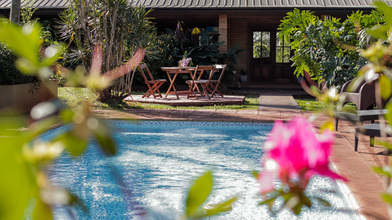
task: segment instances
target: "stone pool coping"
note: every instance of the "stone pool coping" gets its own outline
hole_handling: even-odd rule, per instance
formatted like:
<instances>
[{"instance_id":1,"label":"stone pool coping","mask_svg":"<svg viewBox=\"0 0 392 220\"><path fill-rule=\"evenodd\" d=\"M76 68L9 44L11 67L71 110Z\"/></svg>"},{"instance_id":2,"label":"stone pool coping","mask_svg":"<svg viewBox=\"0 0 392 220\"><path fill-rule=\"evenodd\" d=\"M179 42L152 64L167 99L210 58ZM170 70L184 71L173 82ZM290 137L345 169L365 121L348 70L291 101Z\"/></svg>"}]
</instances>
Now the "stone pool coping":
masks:
<instances>
[{"instance_id":1,"label":"stone pool coping","mask_svg":"<svg viewBox=\"0 0 392 220\"><path fill-rule=\"evenodd\" d=\"M368 138L361 136L359 143L358 152L354 152L354 128L349 122L341 121L339 124L339 131L335 132L336 137L334 146L333 153L330 159L339 174L346 177L349 181L346 184L350 191L348 196L355 200L358 206L356 212L367 219L390 219L388 212L387 206L382 200L380 194L386 191L386 179L380 176L373 171L371 167L376 166L383 166L389 163L390 156L382 154L384 150L379 147L370 147ZM290 94L278 92L261 93L258 110L183 110L177 109L173 110L155 109L133 109L124 111L110 110L95 110L95 114L100 117L110 119L128 119L149 120L210 121L241 122L273 122L277 120L287 121L296 116L301 115L305 117L313 116L313 112L307 112L301 111ZM314 122L315 126L320 126L326 116L320 115Z\"/></svg>"}]
</instances>

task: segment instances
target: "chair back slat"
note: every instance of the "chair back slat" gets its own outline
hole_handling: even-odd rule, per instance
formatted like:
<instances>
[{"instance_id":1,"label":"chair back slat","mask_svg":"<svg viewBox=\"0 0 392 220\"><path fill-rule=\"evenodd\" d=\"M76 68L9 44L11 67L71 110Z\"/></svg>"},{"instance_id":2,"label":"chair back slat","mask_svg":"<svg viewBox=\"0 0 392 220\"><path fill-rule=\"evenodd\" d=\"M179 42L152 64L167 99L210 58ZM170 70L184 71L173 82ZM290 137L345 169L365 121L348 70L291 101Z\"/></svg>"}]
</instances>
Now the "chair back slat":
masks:
<instances>
[{"instance_id":1,"label":"chair back slat","mask_svg":"<svg viewBox=\"0 0 392 220\"><path fill-rule=\"evenodd\" d=\"M210 79L211 75L214 71L214 66L212 65L197 65L195 72L197 75L197 72L201 72L198 74L204 74L202 73L209 74L208 77L205 78ZM207 73L208 72L210 73Z\"/></svg>"},{"instance_id":2,"label":"chair back slat","mask_svg":"<svg viewBox=\"0 0 392 220\"><path fill-rule=\"evenodd\" d=\"M147 65L143 63L141 64L139 64L139 69L141 73L143 78L145 81L146 82L153 80L154 80L154 79ZM147 77L145 73L146 72L147 72L149 79Z\"/></svg>"},{"instance_id":3,"label":"chair back slat","mask_svg":"<svg viewBox=\"0 0 392 220\"><path fill-rule=\"evenodd\" d=\"M227 66L227 64L215 64L215 70L218 72L220 72L219 79L218 77L218 82L220 83L224 74L225 70Z\"/></svg>"}]
</instances>

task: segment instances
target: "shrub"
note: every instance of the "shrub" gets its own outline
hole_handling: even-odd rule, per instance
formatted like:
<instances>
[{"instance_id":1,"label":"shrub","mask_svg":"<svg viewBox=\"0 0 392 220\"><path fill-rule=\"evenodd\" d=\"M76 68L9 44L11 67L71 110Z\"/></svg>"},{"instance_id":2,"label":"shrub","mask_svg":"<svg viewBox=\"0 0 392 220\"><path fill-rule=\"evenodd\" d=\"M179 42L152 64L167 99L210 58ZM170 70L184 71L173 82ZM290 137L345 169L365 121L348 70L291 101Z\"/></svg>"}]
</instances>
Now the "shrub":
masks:
<instances>
[{"instance_id":1,"label":"shrub","mask_svg":"<svg viewBox=\"0 0 392 220\"><path fill-rule=\"evenodd\" d=\"M17 58L12 52L3 45L0 45L0 85L11 85L27 83L31 83L38 82L38 79L34 76L30 76L22 74L15 66L15 62Z\"/></svg>"},{"instance_id":2,"label":"shrub","mask_svg":"<svg viewBox=\"0 0 392 220\"><path fill-rule=\"evenodd\" d=\"M332 17L326 17L322 19L316 16L311 11L301 11L296 8L293 12L289 12L282 22L279 27L280 35L291 36L291 44L294 54L291 58L295 71L296 76L303 75L305 71L310 73L312 77L320 83L325 81L328 87L333 86L339 87L349 80L354 78L357 74L360 68L368 62L367 58L362 57L359 52L361 48L366 48L367 44L371 43L365 34L357 34L361 28L371 28L383 22L383 15L376 11L366 15L361 12L356 12L349 16L342 23L339 19Z\"/></svg>"},{"instance_id":3,"label":"shrub","mask_svg":"<svg viewBox=\"0 0 392 220\"><path fill-rule=\"evenodd\" d=\"M239 81L234 73L236 70L236 58L243 50L238 49L239 45L237 45L224 53L219 53L219 47L225 43L222 41L218 42L219 34L213 34L207 30L196 28L190 29L182 22L178 22L176 31L175 32L168 30L170 35L175 39L175 50L172 51L175 62L187 57L192 58L193 65L212 65L218 63L222 64L224 63L229 64L222 79L222 86L227 88Z\"/></svg>"},{"instance_id":4,"label":"shrub","mask_svg":"<svg viewBox=\"0 0 392 220\"><path fill-rule=\"evenodd\" d=\"M161 67L168 66L177 66L178 59L175 55L175 51L179 50L176 46L174 37L168 34L162 34L157 37L154 43L155 46L149 54L145 58L145 62L147 63L150 70L153 75L159 78L167 76L161 69Z\"/></svg>"}]
</instances>

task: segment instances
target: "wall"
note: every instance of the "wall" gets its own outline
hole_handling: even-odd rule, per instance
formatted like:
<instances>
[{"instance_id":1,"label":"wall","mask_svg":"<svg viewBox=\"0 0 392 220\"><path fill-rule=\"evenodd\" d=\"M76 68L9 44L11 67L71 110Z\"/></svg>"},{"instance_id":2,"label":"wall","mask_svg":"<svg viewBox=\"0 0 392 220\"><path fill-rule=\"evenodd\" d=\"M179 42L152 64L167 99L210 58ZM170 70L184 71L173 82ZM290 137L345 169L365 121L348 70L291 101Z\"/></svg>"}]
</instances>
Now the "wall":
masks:
<instances>
[{"instance_id":1,"label":"wall","mask_svg":"<svg viewBox=\"0 0 392 220\"><path fill-rule=\"evenodd\" d=\"M228 47L231 48L238 44L240 45L240 49L246 50L238 57L238 63L237 70L243 69L248 71L250 67L250 61L252 57L252 38L251 34L252 29L277 28L286 13L274 14L263 13L261 12L257 14L229 15L229 31L228 29L229 36L229 40Z\"/></svg>"},{"instance_id":2,"label":"wall","mask_svg":"<svg viewBox=\"0 0 392 220\"><path fill-rule=\"evenodd\" d=\"M33 106L41 102L57 97L58 85L58 80L51 80L46 82L42 82L38 90L32 89L34 86L34 84L5 85L0 85L0 109L4 110L5 109L12 109L12 111L23 112L29 112Z\"/></svg>"}]
</instances>

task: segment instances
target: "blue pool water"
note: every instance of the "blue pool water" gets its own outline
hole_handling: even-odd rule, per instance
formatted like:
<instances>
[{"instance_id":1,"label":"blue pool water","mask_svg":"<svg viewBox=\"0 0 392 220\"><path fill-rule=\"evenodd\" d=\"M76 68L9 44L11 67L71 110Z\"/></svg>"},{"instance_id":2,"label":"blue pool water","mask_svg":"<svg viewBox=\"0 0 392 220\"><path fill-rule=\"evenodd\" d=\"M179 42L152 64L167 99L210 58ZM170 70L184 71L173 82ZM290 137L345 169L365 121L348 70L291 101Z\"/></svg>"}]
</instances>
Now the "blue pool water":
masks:
<instances>
[{"instance_id":1,"label":"blue pool water","mask_svg":"<svg viewBox=\"0 0 392 220\"><path fill-rule=\"evenodd\" d=\"M66 153L60 157L50 171L52 182L67 188L80 197L89 209L89 215L84 214L80 209L67 210L63 208L56 209L55 219L69 219L69 212L78 219L178 219L184 211L184 206L187 190L193 180L207 170L212 170L215 178L214 190L208 201L212 203L222 201L231 196L238 195L240 199L232 205L234 210L210 219L274 219L269 214L266 207L256 206L261 200L257 193L258 189L257 181L251 174L252 170L261 170L259 160L263 153L262 147L268 133L272 128L272 124L258 123L226 123L204 122L167 122L145 121L134 123L123 121L108 121L115 131L114 136L118 146L118 155L112 158L105 158L93 141L89 146L83 157L73 159ZM357 219L357 215L353 211L336 184L329 179L318 177L311 180L309 193L320 195L331 203L332 207L315 206L313 210L309 211L305 210L298 219ZM276 216L277 219L297 219L289 211L283 211ZM50 138L64 127L47 134L44 138ZM125 187L120 186L116 183L122 183ZM139 217L145 212L145 217Z\"/></svg>"}]
</instances>

